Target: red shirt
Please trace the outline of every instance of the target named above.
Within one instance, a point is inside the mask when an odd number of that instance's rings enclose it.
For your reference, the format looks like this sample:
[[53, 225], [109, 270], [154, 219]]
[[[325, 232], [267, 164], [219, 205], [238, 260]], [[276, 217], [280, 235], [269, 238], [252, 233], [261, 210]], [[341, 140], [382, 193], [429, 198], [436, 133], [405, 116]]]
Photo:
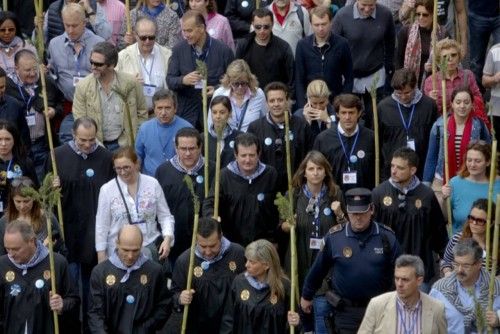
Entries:
[[284, 15], [283, 16], [279, 13], [278, 8], [277, 8], [275, 3], [273, 3], [272, 6], [272, 10], [278, 22], [282, 27], [287, 15], [289, 12], [291, 5], [290, 7], [290, 3], [289, 3]]

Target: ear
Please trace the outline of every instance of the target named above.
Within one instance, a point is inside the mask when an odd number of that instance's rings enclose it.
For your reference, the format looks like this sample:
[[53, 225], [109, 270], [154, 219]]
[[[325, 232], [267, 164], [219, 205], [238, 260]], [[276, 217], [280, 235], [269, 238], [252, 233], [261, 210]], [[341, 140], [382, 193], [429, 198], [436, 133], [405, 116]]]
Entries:
[[417, 167], [412, 167], [410, 168], [411, 174], [411, 175], [415, 175], [417, 171]]
[[424, 278], [423, 276], [419, 276], [418, 278], [417, 276], [417, 280], [418, 286], [421, 286], [422, 282], [423, 284]]

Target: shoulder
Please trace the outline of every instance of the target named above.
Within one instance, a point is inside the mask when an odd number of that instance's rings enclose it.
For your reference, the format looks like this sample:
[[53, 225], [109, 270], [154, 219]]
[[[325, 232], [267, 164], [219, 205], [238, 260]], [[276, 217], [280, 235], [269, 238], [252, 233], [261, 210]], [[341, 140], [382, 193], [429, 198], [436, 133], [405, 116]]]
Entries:
[[230, 246], [230, 250], [235, 253], [238, 254], [243, 254], [243, 256], [245, 252], [245, 248], [239, 244], [237, 243], [231, 242]]
[[328, 234], [328, 235], [332, 235], [337, 233], [343, 231], [346, 225], [345, 223], [343, 224], [339, 224], [335, 225], [329, 229]]
[[396, 296], [396, 292], [394, 291], [390, 291], [392, 292], [387, 292], [383, 294], [376, 296], [371, 299], [370, 304], [375, 305], [385, 305], [392, 300], [395, 300]]
[[346, 19], [350, 17], [351, 19], [355, 19], [353, 17], [353, 5], [348, 5], [350, 6], [345, 6], [340, 9], [335, 16], [336, 21], [338, 21], [342, 19]]
[[383, 234], [389, 235], [391, 236], [395, 236], [395, 233], [390, 227], [380, 223], [376, 223], [380, 229], [380, 233]]
[[421, 293], [421, 296], [423, 307], [425, 307], [429, 306], [438, 308], [443, 310], [444, 312], [444, 306], [443, 302], [433, 297], [432, 297], [425, 293]]

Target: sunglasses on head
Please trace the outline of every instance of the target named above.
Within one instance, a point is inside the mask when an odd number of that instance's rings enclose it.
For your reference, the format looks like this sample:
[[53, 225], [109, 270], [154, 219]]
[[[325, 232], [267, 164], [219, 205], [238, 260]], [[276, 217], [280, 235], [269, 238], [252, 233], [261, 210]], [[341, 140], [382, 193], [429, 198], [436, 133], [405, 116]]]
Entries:
[[28, 187], [33, 187], [33, 182], [29, 179], [19, 178], [15, 178], [11, 183], [12, 187], [17, 187], [21, 186]]
[[157, 38], [156, 37], [155, 35], [149, 35], [151, 36], [144, 35], [146, 36], [138, 36], [138, 38], [142, 41], [151, 40], [149, 41], [153, 41]]

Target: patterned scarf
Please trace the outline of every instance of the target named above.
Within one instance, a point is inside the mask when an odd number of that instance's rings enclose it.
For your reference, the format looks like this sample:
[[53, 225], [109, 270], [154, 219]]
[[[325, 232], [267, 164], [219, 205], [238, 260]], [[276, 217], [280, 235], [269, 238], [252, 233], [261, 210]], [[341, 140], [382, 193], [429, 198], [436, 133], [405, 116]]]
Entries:
[[186, 169], [181, 163], [177, 154], [169, 160], [173, 167], [179, 171], [179, 172], [184, 173], [188, 175], [197, 175], [197, 172], [203, 167], [204, 163], [204, 159], [200, 154], [200, 156], [195, 166], [190, 170]]
[[15, 36], [13, 40], [9, 43], [5, 43], [1, 41], [0, 42], [0, 47], [1, 49], [5, 49], [8, 52], [11, 50], [9, 49], [13, 49], [20, 45], [24, 44], [23, 40], [19, 37], [17, 36]]
[[115, 250], [109, 259], [112, 264], [119, 269], [124, 270], [126, 271], [125, 275], [121, 278], [120, 282], [123, 283], [127, 282], [132, 272], [141, 268], [142, 266], [148, 259], [141, 251], [141, 253], [136, 261], [132, 266], [128, 267], [123, 264], [118, 255], [118, 251], [116, 248]]
[[17, 268], [21, 270], [22, 270], [22, 274], [24, 277], [27, 273], [27, 270], [36, 266], [37, 265], [47, 257], [49, 253], [48, 250], [43, 244], [40, 240], [36, 240], [36, 249], [35, 253], [31, 259], [26, 263], [24, 264], [19, 264], [14, 261], [12, 257], [8, 253], [8, 257], [12, 264]]
[[[75, 140], [72, 140], [68, 142], [68, 144], [73, 151], [78, 155], [81, 156], [85, 161], [88, 157], [88, 154], [85, 153], [81, 151], [78, 147], [75, 142]], [[98, 148], [98, 144], [96, 142], [91, 148], [91, 150], [89, 154], [92, 154]]]
[[158, 6], [153, 8], [154, 9], [150, 9], [145, 5], [141, 7], [142, 11], [153, 19], [154, 19], [164, 10], [165, 6], [165, 4], [161, 3]]
[[421, 183], [419, 179], [416, 175], [413, 175], [411, 180], [407, 187], [400, 187], [402, 186], [398, 183], [392, 180], [392, 178], [389, 178], [389, 181], [392, 186], [400, 191], [401, 193], [405, 195], [410, 191], [414, 189]]
[[269, 286], [269, 284], [265, 282], [260, 282], [255, 278], [246, 272], [245, 271], [244, 275], [250, 285], [254, 288], [258, 290], [262, 290], [268, 288]]

